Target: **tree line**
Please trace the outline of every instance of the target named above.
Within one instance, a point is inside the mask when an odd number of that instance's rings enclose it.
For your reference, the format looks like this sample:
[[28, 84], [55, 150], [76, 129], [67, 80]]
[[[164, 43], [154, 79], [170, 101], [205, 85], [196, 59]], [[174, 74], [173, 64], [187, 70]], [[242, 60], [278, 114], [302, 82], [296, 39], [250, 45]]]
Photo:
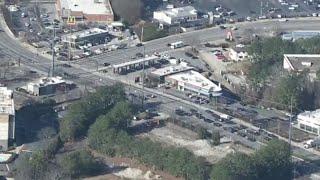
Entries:
[[289, 144], [283, 141], [277, 140], [272, 140], [264, 147], [257, 151], [253, 154], [249, 155], [241, 153], [230, 154], [215, 164], [211, 172], [211, 179], [214, 180], [268, 180], [272, 179], [291, 180], [293, 176], [293, 165], [291, 160], [291, 156]]

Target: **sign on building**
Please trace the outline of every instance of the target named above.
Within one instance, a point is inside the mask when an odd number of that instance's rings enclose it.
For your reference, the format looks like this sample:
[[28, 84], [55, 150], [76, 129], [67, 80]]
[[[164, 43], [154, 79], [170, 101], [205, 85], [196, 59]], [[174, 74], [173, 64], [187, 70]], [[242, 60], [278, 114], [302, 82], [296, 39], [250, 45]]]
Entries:
[[67, 20], [67, 24], [70, 25], [75, 25], [76, 23], [76, 21], [75, 16], [69, 16]]

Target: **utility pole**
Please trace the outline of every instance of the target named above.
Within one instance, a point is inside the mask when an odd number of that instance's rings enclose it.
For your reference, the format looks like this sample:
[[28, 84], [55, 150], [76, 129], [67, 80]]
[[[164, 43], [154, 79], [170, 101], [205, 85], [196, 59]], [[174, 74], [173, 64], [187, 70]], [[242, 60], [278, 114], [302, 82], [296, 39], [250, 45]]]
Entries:
[[289, 140], [290, 152], [291, 150], [291, 141], [292, 127], [292, 107], [293, 109], [292, 105], [293, 101], [292, 103], [293, 99], [293, 98], [291, 95], [290, 102], [290, 113], [289, 124], [290, 122], [289, 127]]
[[[142, 109], [144, 109], [144, 97], [145, 99], [144, 94], [144, 89], [145, 73], [145, 63], [143, 60], [143, 68], [142, 83]], [[144, 23], [142, 24], [141, 33], [141, 43], [143, 43], [144, 27]], [[145, 58], [145, 47], [143, 44], [143, 58]]]
[[[290, 146], [289, 152], [292, 153], [292, 146], [291, 142], [292, 130], [292, 113], [293, 109], [292, 111], [293, 107], [292, 108], [293, 104], [293, 96], [291, 96], [290, 101], [290, 114], [289, 123], [290, 121], [289, 128], [289, 148]], [[293, 157], [291, 153], [291, 162], [293, 166], [293, 178], [294, 180], [295, 172], [295, 165], [293, 163]]]
[[54, 65], [55, 61], [54, 63], [55, 59], [55, 52], [54, 48], [55, 44], [55, 26], [53, 26], [53, 33], [52, 48], [52, 64], [51, 73], [51, 77], [54, 77], [54, 73], [55, 63]]
[[262, 0], [260, 2], [260, 16], [262, 16], [263, 12], [263, 4]]

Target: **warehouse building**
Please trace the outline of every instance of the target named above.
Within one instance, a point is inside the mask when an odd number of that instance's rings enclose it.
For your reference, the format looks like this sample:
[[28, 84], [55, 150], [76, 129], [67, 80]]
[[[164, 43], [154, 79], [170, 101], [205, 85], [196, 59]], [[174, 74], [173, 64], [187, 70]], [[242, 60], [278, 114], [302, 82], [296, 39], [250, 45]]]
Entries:
[[15, 138], [15, 111], [14, 106], [13, 91], [9, 90], [5, 87], [0, 87], [0, 150], [5, 152], [12, 143]]
[[306, 111], [302, 113], [301, 113], [297, 116], [298, 126], [300, 129], [308, 132], [313, 134], [320, 135], [320, 109], [313, 111]]
[[194, 21], [198, 19], [198, 16], [197, 11], [194, 7], [190, 6], [184, 6], [186, 7], [173, 8], [161, 11], [155, 11], [153, 14], [153, 18], [160, 23], [162, 23], [170, 25], [188, 22], [190, 21]]
[[114, 21], [114, 16], [112, 8], [109, 0], [57, 0], [56, 5], [57, 13], [62, 20], [66, 21], [70, 17], [74, 17], [77, 23], [78, 22], [93, 22], [108, 23], [108, 24]]

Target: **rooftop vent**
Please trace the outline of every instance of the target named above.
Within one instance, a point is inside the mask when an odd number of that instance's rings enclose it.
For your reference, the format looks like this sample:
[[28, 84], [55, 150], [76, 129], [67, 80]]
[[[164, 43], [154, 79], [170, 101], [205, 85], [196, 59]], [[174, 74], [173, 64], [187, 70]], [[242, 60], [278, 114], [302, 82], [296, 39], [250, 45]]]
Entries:
[[304, 66], [306, 66], [311, 67], [312, 65], [312, 63], [310, 62], [304, 62], [306, 61], [300, 63]]

